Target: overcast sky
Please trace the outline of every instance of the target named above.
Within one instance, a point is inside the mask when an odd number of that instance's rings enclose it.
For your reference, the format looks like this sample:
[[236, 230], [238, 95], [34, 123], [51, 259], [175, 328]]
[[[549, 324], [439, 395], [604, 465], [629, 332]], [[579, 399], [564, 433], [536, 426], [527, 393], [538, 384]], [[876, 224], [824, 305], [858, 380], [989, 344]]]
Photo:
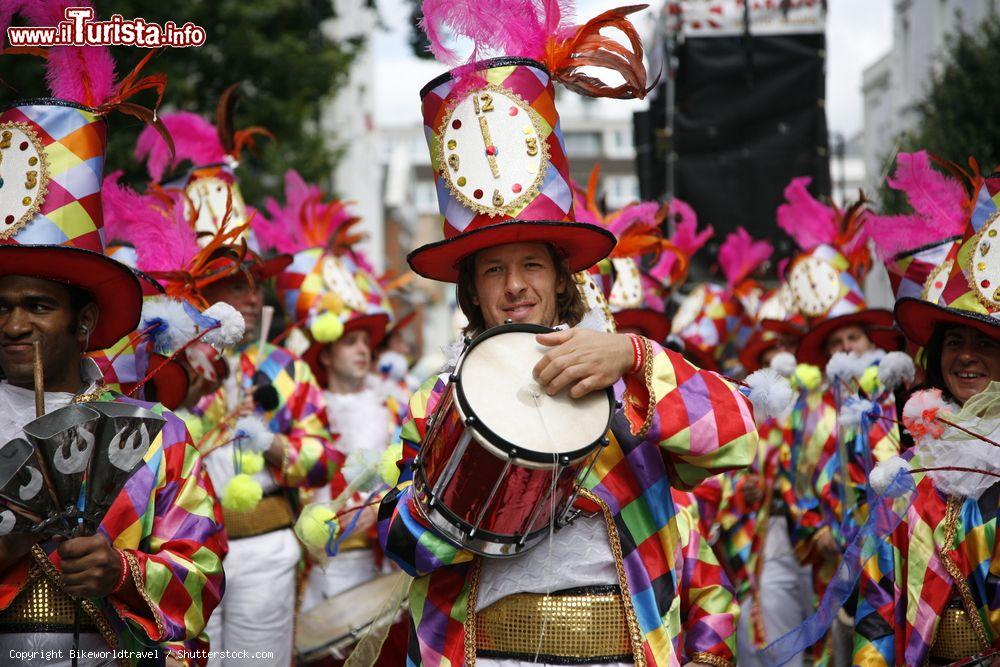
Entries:
[[[863, 70], [889, 50], [892, 43], [892, 0], [828, 0], [827, 45], [827, 107], [830, 130], [850, 136], [863, 127], [861, 88]], [[408, 40], [408, 21], [410, 6], [405, 0], [378, 0], [378, 7], [385, 30], [378, 31], [373, 42], [376, 71], [377, 116], [379, 124], [406, 125], [419, 122], [419, 104], [417, 93], [424, 83], [445, 69], [433, 61], [420, 61], [411, 55]], [[629, 4], [626, 0], [578, 0], [578, 16], [588, 18], [607, 8]], [[638, 26], [649, 21], [650, 9], [634, 16]]]

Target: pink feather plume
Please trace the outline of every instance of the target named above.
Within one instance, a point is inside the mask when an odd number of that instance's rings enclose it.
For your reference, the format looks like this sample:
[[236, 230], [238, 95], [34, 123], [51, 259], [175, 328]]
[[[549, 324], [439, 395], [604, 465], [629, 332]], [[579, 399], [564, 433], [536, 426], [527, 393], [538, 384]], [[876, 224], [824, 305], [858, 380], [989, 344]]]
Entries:
[[968, 215], [966, 210], [967, 194], [961, 183], [933, 168], [929, 154], [925, 150], [913, 153], [898, 153], [895, 173], [887, 179], [887, 184], [895, 190], [905, 193], [913, 213], [908, 215], [884, 216], [870, 214], [865, 224], [865, 236], [873, 239], [880, 258], [887, 259], [905, 251], [943, 240], [949, 237], [962, 234], [965, 229]]
[[338, 200], [324, 201], [325, 194], [318, 186], [306, 183], [297, 171], [289, 170], [285, 175], [285, 204], [268, 197], [265, 206], [268, 216], [255, 215], [252, 225], [256, 236], [263, 250], [271, 250], [281, 253], [295, 253], [309, 248], [326, 247], [337, 240], [338, 232], [347, 232], [346, 226], [358, 220], [347, 208], [346, 204]]
[[714, 235], [714, 228], [710, 225], [700, 232], [697, 231], [698, 222], [696, 213], [691, 206], [682, 200], [676, 198], [671, 201], [669, 215], [673, 217], [675, 224], [675, 232], [670, 238], [671, 242], [686, 253], [689, 257], [693, 257]]
[[[56, 46], [49, 48], [46, 69], [46, 79], [51, 93], [54, 97], [71, 101], [90, 107], [99, 107], [111, 97], [115, 90], [115, 65], [107, 46]], [[31, 0], [22, 4], [20, 12], [32, 25], [43, 27], [54, 26], [65, 19], [65, 9], [72, 7], [94, 7], [90, 0]]]
[[619, 239], [627, 230], [637, 224], [643, 227], [657, 227], [656, 216], [661, 206], [656, 202], [638, 202], [626, 206], [621, 209], [607, 221], [607, 228]]
[[765, 240], [755, 241], [743, 227], [738, 227], [734, 232], [730, 233], [720, 247], [718, 254], [718, 261], [730, 287], [736, 287], [769, 259], [773, 252], [773, 246]]
[[798, 177], [792, 179], [784, 191], [786, 202], [778, 207], [777, 214], [778, 226], [793, 238], [802, 250], [810, 250], [822, 244], [833, 244], [838, 234], [838, 215], [834, 208], [825, 205], [815, 199], [806, 187], [812, 182], [810, 177]]
[[151, 195], [141, 195], [118, 182], [123, 172], [117, 171], [105, 177], [102, 187], [102, 204], [104, 212], [105, 232], [108, 239], [127, 242], [137, 249], [137, 269], [148, 272], [182, 270], [200, 250], [193, 230], [183, 215], [183, 205], [178, 199], [169, 211], [162, 201]]
[[175, 112], [159, 117], [172, 137], [175, 147], [175, 156], [171, 163], [167, 144], [156, 130], [148, 125], [139, 135], [134, 155], [140, 162], [145, 161], [150, 180], [160, 182], [166, 171], [175, 167], [185, 160], [189, 160], [195, 165], [204, 165], [223, 162], [226, 155], [215, 127], [199, 115], [189, 112]]
[[0, 5], [0, 52], [5, 47], [7, 36], [7, 28], [11, 25], [14, 15], [19, 13], [21, 7], [25, 4], [26, 0], [4, 0]]
[[[430, 50], [441, 62], [453, 66], [474, 62], [492, 56], [504, 55], [540, 59], [544, 53], [547, 36], [563, 34], [570, 27], [574, 12], [574, 3], [570, 0], [492, 0], [486, 3], [479, 0], [423, 0], [422, 9], [424, 17], [421, 23], [430, 43]], [[463, 41], [471, 42], [473, 47], [471, 57], [463, 59], [460, 52], [445, 43], [457, 39], [460, 45]]]

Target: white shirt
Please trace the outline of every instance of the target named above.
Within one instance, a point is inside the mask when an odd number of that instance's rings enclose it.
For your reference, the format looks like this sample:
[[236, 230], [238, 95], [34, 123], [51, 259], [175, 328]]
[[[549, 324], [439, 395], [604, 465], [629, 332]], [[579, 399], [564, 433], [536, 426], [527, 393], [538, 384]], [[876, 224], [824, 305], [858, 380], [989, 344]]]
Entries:
[[[33, 389], [25, 389], [11, 385], [3, 379], [0, 383], [0, 445], [23, 435], [23, 427], [35, 419], [35, 393]], [[94, 390], [103, 377], [95, 362], [89, 358], [82, 358], [80, 365], [80, 371], [85, 387], [81, 393], [88, 393]], [[44, 392], [45, 413], [49, 413], [70, 404], [77, 394], [70, 392]]]

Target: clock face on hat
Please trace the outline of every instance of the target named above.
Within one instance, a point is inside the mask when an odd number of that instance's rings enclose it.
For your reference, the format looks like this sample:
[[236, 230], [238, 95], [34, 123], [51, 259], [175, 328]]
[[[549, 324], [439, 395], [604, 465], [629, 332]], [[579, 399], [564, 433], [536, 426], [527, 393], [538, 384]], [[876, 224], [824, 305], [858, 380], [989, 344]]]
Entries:
[[328, 256], [323, 259], [321, 271], [324, 284], [327, 289], [337, 295], [349, 309], [358, 312], [365, 312], [367, 302], [354, 277], [339, 257], [333, 256]]
[[706, 289], [704, 285], [700, 285], [687, 296], [681, 303], [672, 321], [672, 332], [678, 334], [695, 322], [701, 313], [704, 307], [706, 296]]
[[610, 305], [616, 309], [637, 308], [642, 305], [643, 298], [640, 274], [636, 262], [630, 258], [613, 258], [612, 262], [616, 271], [615, 280], [609, 298]]
[[794, 298], [787, 283], [782, 283], [777, 292], [762, 302], [757, 312], [756, 319], [759, 321], [766, 319], [779, 320], [785, 320], [794, 309]]
[[45, 152], [37, 135], [26, 123], [6, 122], [0, 125], [0, 239], [10, 239], [33, 218], [40, 208], [47, 192], [48, 176], [48, 166]]
[[788, 284], [794, 296], [796, 304], [802, 313], [810, 317], [818, 317], [823, 315], [836, 303], [841, 291], [841, 283], [838, 272], [834, 266], [816, 257], [807, 257], [794, 264], [788, 275]]
[[924, 283], [922, 291], [921, 298], [932, 303], [937, 303], [941, 297], [954, 264], [954, 260], [950, 259], [940, 265], [936, 266], [929, 274]]
[[987, 307], [990, 313], [1000, 309], [1000, 261], [997, 261], [997, 255], [1000, 251], [1000, 212], [996, 212], [985, 223], [974, 238], [975, 244], [968, 260], [970, 264], [968, 272], [969, 281], [980, 302]]
[[548, 148], [542, 132], [542, 121], [531, 107], [513, 92], [498, 86], [491, 85], [471, 92], [451, 108], [442, 125], [439, 138], [438, 167], [452, 194], [465, 205], [477, 212], [492, 215], [505, 215], [517, 210], [536, 196], [548, 165]]
[[228, 204], [230, 207], [230, 214], [225, 220], [227, 229], [233, 229], [246, 223], [247, 216], [245, 204], [239, 189], [222, 179], [214, 177], [200, 177], [190, 182], [185, 189], [185, 216], [189, 221], [196, 210], [197, 212], [194, 228], [200, 245], [205, 246], [217, 233], [226, 213]]

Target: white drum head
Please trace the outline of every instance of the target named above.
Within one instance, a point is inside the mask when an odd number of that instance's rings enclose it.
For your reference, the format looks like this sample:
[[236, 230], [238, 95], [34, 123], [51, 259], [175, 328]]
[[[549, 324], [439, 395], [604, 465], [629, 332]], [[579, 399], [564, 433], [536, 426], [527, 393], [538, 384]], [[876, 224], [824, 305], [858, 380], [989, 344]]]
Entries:
[[611, 410], [607, 392], [593, 391], [581, 399], [571, 399], [567, 389], [554, 396], [549, 396], [532, 376], [532, 369], [549, 348], [536, 343], [534, 332], [511, 331], [497, 334], [477, 342], [463, 359], [459, 373], [462, 391], [473, 417], [498, 436], [517, 447], [545, 454], [559, 454], [576, 451], [594, 443], [606, 434]]

